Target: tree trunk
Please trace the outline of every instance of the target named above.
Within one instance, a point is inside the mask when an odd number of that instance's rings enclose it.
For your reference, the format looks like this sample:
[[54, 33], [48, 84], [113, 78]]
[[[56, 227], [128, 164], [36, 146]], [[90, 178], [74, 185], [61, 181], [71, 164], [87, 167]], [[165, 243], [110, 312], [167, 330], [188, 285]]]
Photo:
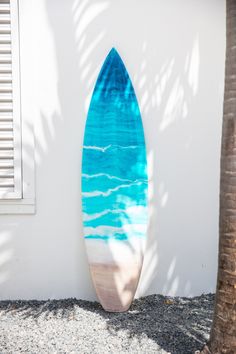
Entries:
[[220, 202], [220, 225], [218, 273], [215, 308], [213, 322], [208, 345], [202, 350], [201, 354], [218, 354], [222, 353], [231, 354], [236, 354], [236, 0], [226, 0], [227, 11], [226, 30], [226, 54], [224, 106], [222, 135], [221, 158]]

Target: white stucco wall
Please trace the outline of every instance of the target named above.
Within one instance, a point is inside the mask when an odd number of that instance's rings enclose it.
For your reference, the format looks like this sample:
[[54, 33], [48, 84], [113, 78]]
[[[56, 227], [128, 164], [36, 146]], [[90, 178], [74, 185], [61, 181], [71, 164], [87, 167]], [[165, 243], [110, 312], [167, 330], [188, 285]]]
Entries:
[[212, 291], [215, 287], [217, 255], [220, 135], [221, 131], [223, 92], [225, 36], [225, 2], [221, 0], [50, 0], [20, 0], [20, 18], [23, 115], [31, 116], [35, 126], [36, 194], [36, 215], [16, 215], [0, 216], [0, 299], [40, 299], [73, 297], [92, 300], [96, 298], [89, 274], [82, 234], [80, 189], [81, 150], [85, 121], [92, 90], [102, 63], [111, 47], [115, 46], [125, 63], [132, 80], [140, 105], [145, 131], [149, 164], [150, 218], [145, 264], [137, 296], [155, 293], [190, 296]]

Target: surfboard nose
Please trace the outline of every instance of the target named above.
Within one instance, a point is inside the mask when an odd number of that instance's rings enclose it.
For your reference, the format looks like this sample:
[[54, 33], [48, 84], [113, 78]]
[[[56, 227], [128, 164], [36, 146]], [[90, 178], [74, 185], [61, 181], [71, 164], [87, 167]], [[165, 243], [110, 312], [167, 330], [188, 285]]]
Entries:
[[105, 61], [108, 61], [114, 59], [120, 62], [124, 67], [125, 69], [125, 66], [121, 57], [118, 51], [115, 47], [112, 47], [107, 56]]
[[118, 52], [115, 47], [112, 47], [108, 55], [111, 53], [111, 54], [115, 55], [119, 55]]

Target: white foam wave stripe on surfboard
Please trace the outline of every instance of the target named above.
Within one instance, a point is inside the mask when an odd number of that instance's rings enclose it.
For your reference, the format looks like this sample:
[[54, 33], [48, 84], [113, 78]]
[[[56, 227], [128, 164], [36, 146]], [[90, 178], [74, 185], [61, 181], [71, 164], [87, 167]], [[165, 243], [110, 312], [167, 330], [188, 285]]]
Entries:
[[83, 192], [82, 195], [84, 197], [90, 197], [103, 196], [105, 197], [110, 195], [114, 192], [118, 191], [119, 189], [128, 188], [134, 185], [139, 185], [148, 182], [138, 181], [137, 182], [133, 182], [129, 184], [123, 184], [118, 186], [114, 188], [108, 189], [108, 191], [104, 192], [96, 190], [97, 191], [89, 192]]
[[92, 146], [85, 146], [84, 144], [83, 148], [86, 149], [92, 150], [96, 150], [104, 152], [111, 147], [111, 145], [105, 146], [106, 147]]
[[143, 257], [146, 244], [146, 240], [145, 237], [135, 237], [130, 236], [128, 241], [124, 242], [111, 238], [108, 243], [102, 241], [97, 239], [85, 239], [86, 244], [89, 263], [116, 264], [117, 265], [122, 264], [126, 266], [131, 263], [142, 264]]
[[145, 179], [137, 179], [133, 180], [122, 178], [108, 174], [104, 173], [99, 173], [97, 174], [91, 174], [93, 175], [86, 174], [82, 174], [83, 179], [84, 178], [93, 179], [91, 178], [103, 177], [107, 177], [107, 178], [112, 180], [113, 179], [126, 182], [135, 182], [139, 181], [146, 182], [148, 181]]
[[84, 236], [97, 235], [108, 236], [112, 236], [116, 233], [127, 233], [128, 235], [143, 234], [145, 235], [147, 229], [147, 225], [141, 224], [125, 224], [121, 227], [114, 227], [110, 226], [102, 225], [95, 227], [84, 227]]
[[89, 221], [94, 220], [110, 213], [115, 214], [117, 214], [124, 213], [126, 218], [130, 219], [139, 218], [137, 217], [145, 215], [147, 211], [147, 207], [146, 206], [134, 205], [136, 206], [132, 206], [125, 209], [114, 209], [116, 210], [108, 209], [103, 211], [99, 213], [95, 213], [91, 214], [83, 213], [83, 220], [85, 221]]
[[85, 149], [96, 150], [104, 152], [109, 149], [111, 148], [115, 148], [117, 147], [123, 149], [134, 149], [140, 147], [137, 145], [124, 146], [118, 145], [114, 145], [110, 144], [110, 145], [103, 147], [96, 146], [84, 145], [83, 148]]

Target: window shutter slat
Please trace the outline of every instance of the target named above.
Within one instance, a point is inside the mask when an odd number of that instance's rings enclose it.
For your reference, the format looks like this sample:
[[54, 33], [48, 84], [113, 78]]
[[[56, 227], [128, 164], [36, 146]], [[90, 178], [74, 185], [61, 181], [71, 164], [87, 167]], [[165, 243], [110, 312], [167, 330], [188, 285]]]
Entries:
[[20, 110], [20, 95], [19, 72], [19, 54], [18, 21], [17, 0], [0, 0], [0, 198], [5, 199], [16, 199], [22, 197], [21, 168], [21, 133]]
[[[13, 169], [14, 167], [13, 163], [13, 159], [0, 159], [0, 170], [1, 168], [4, 169]], [[14, 174], [14, 171], [13, 172]]]

